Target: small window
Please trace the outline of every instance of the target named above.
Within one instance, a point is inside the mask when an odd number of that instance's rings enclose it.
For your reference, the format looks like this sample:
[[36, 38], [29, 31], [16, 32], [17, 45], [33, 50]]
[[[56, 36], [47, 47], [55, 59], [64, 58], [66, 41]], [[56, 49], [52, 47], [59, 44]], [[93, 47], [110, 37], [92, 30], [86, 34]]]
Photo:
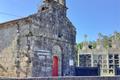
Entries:
[[113, 60], [109, 60], [109, 63], [112, 64], [113, 64]]
[[114, 66], [113, 65], [109, 65], [109, 68], [114, 68]]
[[112, 74], [115, 72], [113, 70], [109, 70], [109, 73]]
[[111, 53], [109, 56], [109, 59], [113, 59], [113, 55]]
[[115, 60], [115, 63], [116, 65], [119, 64], [119, 60]]
[[97, 60], [94, 60], [94, 63], [97, 63]]
[[115, 59], [119, 59], [119, 55], [117, 54], [115, 54], [114, 57]]
[[48, 10], [50, 8], [46, 7], [42, 7], [41, 10], [42, 12], [43, 10], [43, 12]]
[[117, 67], [119, 67], [119, 65], [114, 65]]
[[107, 70], [103, 70], [103, 73], [107, 73]]
[[64, 35], [63, 34], [59, 32], [58, 34], [58, 38], [60, 38]]
[[104, 68], [107, 68], [107, 65], [103, 65]]

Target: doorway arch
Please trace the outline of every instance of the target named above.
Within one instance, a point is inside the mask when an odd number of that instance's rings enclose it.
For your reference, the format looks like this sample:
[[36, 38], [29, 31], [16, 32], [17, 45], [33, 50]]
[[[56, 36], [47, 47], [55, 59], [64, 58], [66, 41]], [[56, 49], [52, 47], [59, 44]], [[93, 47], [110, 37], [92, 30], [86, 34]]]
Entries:
[[[62, 52], [61, 47], [58, 45], [54, 45], [56, 46], [53, 46], [52, 51], [52, 55], [53, 59], [51, 60], [53, 60], [52, 63], [53, 61], [52, 66], [52, 76], [61, 76], [61, 71], [62, 57], [61, 56]], [[54, 73], [54, 74], [53, 75], [53, 73]]]

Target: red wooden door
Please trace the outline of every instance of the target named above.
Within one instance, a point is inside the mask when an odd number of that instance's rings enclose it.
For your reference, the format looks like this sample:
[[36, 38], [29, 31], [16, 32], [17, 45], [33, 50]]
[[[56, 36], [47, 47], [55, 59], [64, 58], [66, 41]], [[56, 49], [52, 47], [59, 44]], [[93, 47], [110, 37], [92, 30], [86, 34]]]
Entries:
[[52, 72], [52, 76], [58, 76], [58, 57], [57, 56], [53, 56], [53, 61]]

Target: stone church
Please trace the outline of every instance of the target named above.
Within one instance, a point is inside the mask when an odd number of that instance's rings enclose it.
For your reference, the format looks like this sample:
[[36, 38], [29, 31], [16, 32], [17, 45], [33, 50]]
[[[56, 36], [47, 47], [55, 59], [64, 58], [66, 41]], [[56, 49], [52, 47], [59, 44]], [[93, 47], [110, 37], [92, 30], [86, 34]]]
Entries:
[[75, 58], [75, 54], [76, 34], [76, 29], [67, 17], [66, 14], [68, 8], [66, 6], [66, 1], [64, 0], [43, 0], [43, 4], [39, 7], [38, 12], [34, 14], [27, 17], [7, 22], [3, 23], [0, 24], [0, 76], [9, 77], [32, 77], [51, 76], [69, 76], [74, 74], [74, 67], [75, 63], [74, 62]]

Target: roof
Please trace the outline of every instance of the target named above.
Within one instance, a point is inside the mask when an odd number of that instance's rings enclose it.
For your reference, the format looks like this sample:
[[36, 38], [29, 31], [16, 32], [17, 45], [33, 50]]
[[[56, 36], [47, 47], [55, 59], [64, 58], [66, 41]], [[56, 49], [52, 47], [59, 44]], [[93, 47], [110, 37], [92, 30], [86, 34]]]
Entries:
[[30, 23], [30, 21], [29, 17], [25, 17], [23, 18], [14, 20], [3, 23], [0, 23], [0, 29], [6, 29], [4, 28], [14, 27], [17, 23], [20, 24], [26, 24]]

